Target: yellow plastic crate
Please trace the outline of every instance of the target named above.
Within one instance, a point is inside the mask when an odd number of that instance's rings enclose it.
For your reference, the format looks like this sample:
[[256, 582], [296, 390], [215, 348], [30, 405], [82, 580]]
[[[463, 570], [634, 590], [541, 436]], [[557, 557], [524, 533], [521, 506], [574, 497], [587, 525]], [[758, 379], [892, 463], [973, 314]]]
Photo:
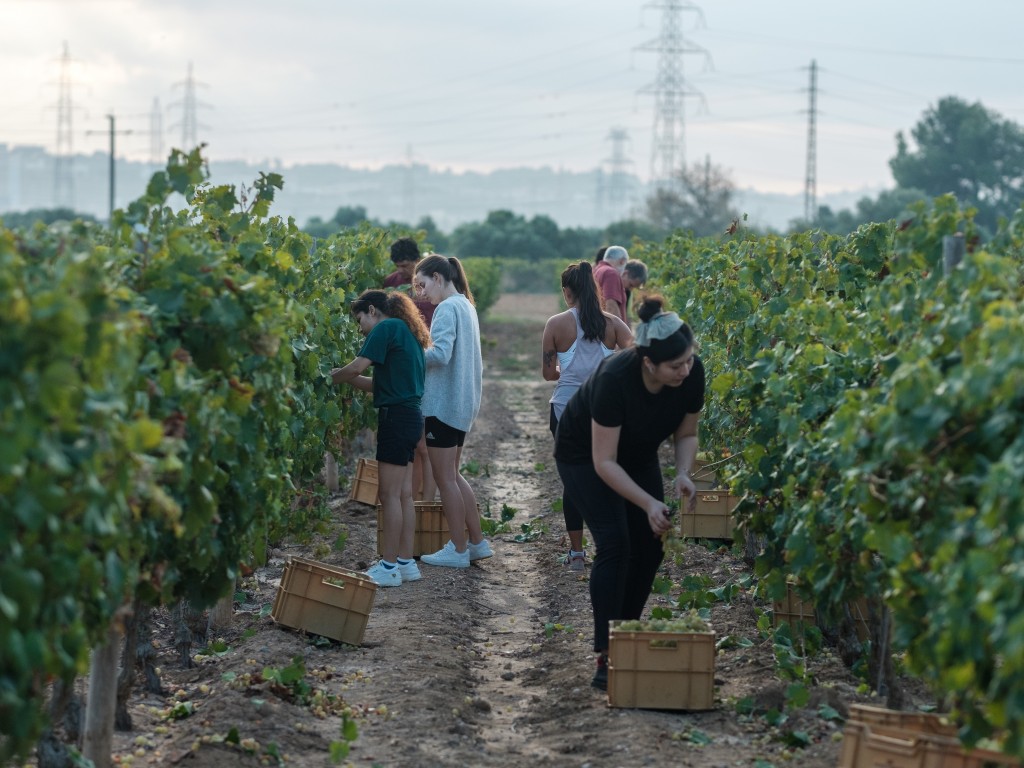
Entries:
[[[777, 627], [784, 622], [788, 623], [795, 632], [806, 626], [817, 626], [816, 610], [813, 602], [801, 598], [793, 584], [787, 584], [787, 591], [785, 597], [780, 601], [773, 602], [773, 626]], [[865, 598], [860, 598], [849, 606], [854, 620], [855, 630], [859, 639], [864, 643], [869, 637], [869, 627], [867, 602]]]
[[705, 710], [714, 708], [715, 633], [686, 633], [620, 630], [617, 622], [611, 622], [609, 639], [608, 680], [608, 704], [614, 707], [681, 710]]
[[856, 704], [851, 707], [844, 733], [843, 747], [838, 768], [979, 768], [990, 768], [994, 766], [1022, 766], [1019, 760], [1003, 754], [981, 749], [966, 750], [956, 737], [956, 728], [934, 714], [903, 712]]
[[681, 535], [685, 538], [708, 538], [734, 540], [735, 523], [732, 512], [741, 497], [722, 490], [697, 490], [697, 510], [693, 513], [688, 512], [688, 502], [684, 499], [680, 501]]
[[356, 472], [349, 495], [349, 501], [356, 501], [365, 504], [374, 505], [378, 503], [379, 478], [377, 460], [362, 458], [358, 460]]
[[361, 644], [378, 586], [364, 574], [302, 558], [292, 558], [286, 565], [271, 613], [271, 618], [277, 623], [353, 645]]

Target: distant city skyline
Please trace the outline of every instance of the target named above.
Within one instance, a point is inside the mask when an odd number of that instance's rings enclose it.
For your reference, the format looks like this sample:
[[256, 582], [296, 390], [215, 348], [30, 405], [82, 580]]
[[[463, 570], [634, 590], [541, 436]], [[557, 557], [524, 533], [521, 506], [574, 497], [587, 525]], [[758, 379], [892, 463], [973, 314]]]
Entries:
[[[108, 113], [117, 117], [119, 156], [141, 162], [182, 143], [191, 123], [211, 160], [290, 165], [324, 162], [368, 169], [412, 162], [458, 173], [525, 166], [584, 172], [608, 167], [613, 129], [625, 130], [624, 158], [643, 181], [648, 178], [655, 99], [644, 91], [656, 81], [658, 54], [642, 49], [659, 37], [659, 5], [607, 0], [484, 4], [468, 0], [348, 2], [242, 0], [157, 2], [153, 0], [0, 0], [0, 65], [6, 85], [0, 95], [0, 145], [57, 148], [62, 50], [68, 45], [72, 149], [77, 152], [105, 151]], [[918, 0], [831, 5], [795, 0], [767, 4], [741, 0], [687, 4], [682, 30], [688, 45], [709, 55], [685, 54], [685, 156], [689, 165], [707, 159], [727, 170], [737, 187], [791, 194], [803, 192], [807, 144], [808, 66], [817, 61], [817, 188], [819, 196], [846, 190], [872, 190], [893, 185], [886, 161], [895, 153], [897, 130], [908, 134], [924, 112], [948, 94], [981, 104], [1011, 120], [1024, 121], [1019, 85], [1024, 69], [1017, 38], [1024, 21], [1024, 4], [1008, 0], [983, 0], [968, 9]]]

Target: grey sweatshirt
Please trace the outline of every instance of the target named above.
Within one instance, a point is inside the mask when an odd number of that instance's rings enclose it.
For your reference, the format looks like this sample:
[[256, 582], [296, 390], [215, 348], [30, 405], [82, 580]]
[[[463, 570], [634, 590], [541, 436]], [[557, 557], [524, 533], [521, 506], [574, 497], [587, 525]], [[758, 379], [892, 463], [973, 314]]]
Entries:
[[482, 358], [478, 318], [474, 307], [461, 293], [441, 301], [436, 307], [430, 327], [432, 346], [425, 351], [426, 377], [421, 407], [424, 417], [433, 416], [449, 426], [468, 433], [480, 409], [482, 384]]

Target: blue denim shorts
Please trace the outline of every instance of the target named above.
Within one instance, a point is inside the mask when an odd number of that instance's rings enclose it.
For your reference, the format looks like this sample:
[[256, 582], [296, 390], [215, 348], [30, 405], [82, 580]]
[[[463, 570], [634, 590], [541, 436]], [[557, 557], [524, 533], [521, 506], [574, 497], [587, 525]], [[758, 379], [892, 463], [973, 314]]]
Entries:
[[406, 406], [387, 406], [378, 409], [378, 423], [376, 457], [377, 461], [400, 466], [405, 466], [413, 461], [416, 447], [423, 435], [424, 427], [424, 420], [420, 409]]

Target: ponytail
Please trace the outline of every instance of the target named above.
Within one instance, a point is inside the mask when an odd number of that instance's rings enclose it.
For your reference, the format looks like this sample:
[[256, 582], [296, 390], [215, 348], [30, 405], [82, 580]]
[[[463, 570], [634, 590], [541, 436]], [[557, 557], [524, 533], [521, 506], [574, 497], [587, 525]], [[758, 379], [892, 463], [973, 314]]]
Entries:
[[561, 278], [562, 287], [569, 289], [575, 300], [578, 312], [580, 325], [584, 332], [584, 340], [603, 340], [605, 334], [607, 320], [601, 308], [599, 290], [593, 274], [593, 268], [589, 262], [582, 261], [577, 264], [570, 264], [563, 272]]
[[438, 274], [447, 282], [452, 283], [460, 294], [464, 295], [470, 303], [476, 305], [470, 290], [467, 277], [462, 264], [456, 257], [447, 257], [437, 254], [430, 254], [417, 264], [416, 271], [429, 277]]

